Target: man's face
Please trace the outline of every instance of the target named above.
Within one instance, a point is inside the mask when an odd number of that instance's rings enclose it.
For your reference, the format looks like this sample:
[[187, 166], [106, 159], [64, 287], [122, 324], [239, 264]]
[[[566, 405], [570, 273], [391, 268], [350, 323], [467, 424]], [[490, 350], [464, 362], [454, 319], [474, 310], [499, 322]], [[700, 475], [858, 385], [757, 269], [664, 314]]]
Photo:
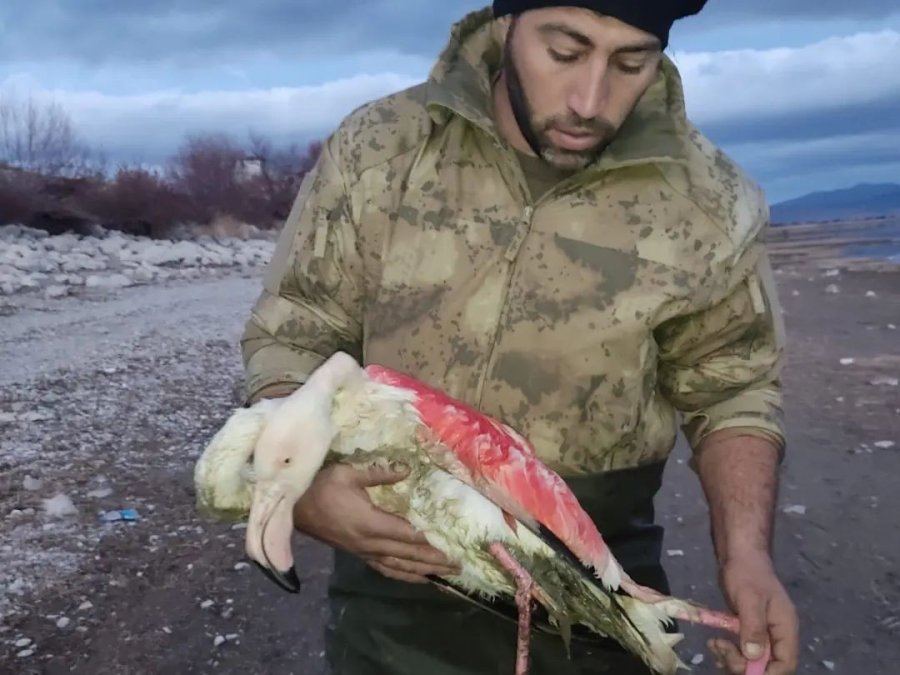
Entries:
[[589, 10], [578, 8], [550, 8], [527, 11], [512, 21], [506, 39], [503, 65], [512, 106], [518, 109], [520, 119], [527, 120], [542, 158], [555, 167], [575, 170], [583, 168], [595, 160], [612, 139], [642, 95], [655, 79], [661, 56], [660, 43], [654, 36], [610, 17], [602, 17]]

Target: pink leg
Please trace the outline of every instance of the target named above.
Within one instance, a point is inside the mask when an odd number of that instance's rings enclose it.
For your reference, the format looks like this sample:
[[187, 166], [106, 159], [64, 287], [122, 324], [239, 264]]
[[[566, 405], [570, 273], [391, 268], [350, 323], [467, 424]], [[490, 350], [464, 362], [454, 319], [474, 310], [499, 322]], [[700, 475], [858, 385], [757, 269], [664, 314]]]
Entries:
[[519, 565], [503, 545], [499, 543], [493, 543], [487, 548], [498, 561], [514, 578], [517, 588], [515, 600], [519, 615], [518, 620], [517, 654], [516, 659], [515, 675], [527, 675], [529, 664], [529, 645], [531, 625], [531, 601], [534, 584], [532, 579], [526, 570]]
[[[649, 604], [666, 604], [666, 613], [673, 618], [729, 631], [737, 635], [740, 631], [740, 624], [736, 616], [693, 605], [662, 594], [650, 588], [639, 585], [627, 576], [623, 575], [621, 587], [633, 597]], [[770, 648], [767, 648], [763, 656], [756, 660], [748, 663], [744, 675], [764, 675], [770, 656]]]

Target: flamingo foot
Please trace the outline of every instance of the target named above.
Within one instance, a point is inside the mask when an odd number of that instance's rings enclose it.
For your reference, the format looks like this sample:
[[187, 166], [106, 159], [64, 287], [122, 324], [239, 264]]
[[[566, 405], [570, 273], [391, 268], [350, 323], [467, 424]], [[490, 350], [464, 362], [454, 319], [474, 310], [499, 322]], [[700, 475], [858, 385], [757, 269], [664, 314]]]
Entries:
[[489, 545], [488, 550], [497, 560], [514, 578], [517, 589], [515, 596], [515, 601], [518, 611], [518, 630], [515, 675], [527, 675], [529, 666], [529, 648], [531, 624], [531, 601], [535, 586], [533, 580], [526, 570], [519, 564], [501, 543], [497, 542]]
[[[622, 589], [629, 593], [632, 597], [660, 608], [664, 613], [672, 618], [728, 631], [736, 635], [740, 635], [740, 624], [738, 618], [732, 615], [698, 606], [688, 602], [664, 595], [652, 589], [638, 584], [628, 577], [624, 576], [621, 585]], [[762, 657], [753, 661], [749, 661], [743, 675], [764, 675], [771, 656], [771, 651], [768, 646]]]

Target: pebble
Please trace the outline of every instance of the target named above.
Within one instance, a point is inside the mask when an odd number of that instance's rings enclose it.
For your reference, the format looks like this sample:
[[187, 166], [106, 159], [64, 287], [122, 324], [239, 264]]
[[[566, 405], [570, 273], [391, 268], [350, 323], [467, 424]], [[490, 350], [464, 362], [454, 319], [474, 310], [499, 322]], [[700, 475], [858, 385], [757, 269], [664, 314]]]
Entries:
[[701, 653], [696, 653], [691, 659], [691, 665], [699, 665], [703, 663], [705, 659], [704, 655]]
[[32, 643], [32, 640], [29, 638], [21, 638], [15, 642], [14, 646], [18, 648], [26, 647]]
[[87, 493], [87, 496], [93, 498], [104, 498], [112, 495], [113, 491], [112, 489], [107, 487], [95, 489]]
[[26, 649], [21, 651], [20, 651], [15, 655], [19, 658], [24, 658], [32, 656], [34, 654], [34, 650], [32, 649]]
[[78, 610], [81, 611], [89, 610], [89, 609], [93, 608], [93, 604], [89, 601], [84, 601], [79, 605]]
[[782, 510], [786, 514], [790, 514], [805, 515], [806, 511], [806, 507], [803, 505], [788, 505]]
[[64, 617], [60, 617], [56, 622], [56, 626], [61, 629], [66, 628], [71, 622], [70, 618]]
[[200, 606], [202, 609], [206, 609], [210, 607], [214, 604], [214, 600], [208, 599], [201, 602]]
[[221, 635], [216, 635], [213, 642], [214, 646], [217, 647], [224, 643], [226, 638]]
[[170, 628], [167, 626], [163, 626], [162, 629], [163, 632], [167, 634], [171, 634], [172, 632], [171, 628]]
[[667, 554], [671, 557], [683, 557], [684, 555], [684, 551], [680, 549], [671, 549], [667, 550]]
[[895, 442], [887, 440], [881, 440], [883, 441], [878, 441], [873, 444], [876, 447], [880, 449], [889, 449], [895, 447]]
[[34, 491], [39, 490], [42, 486], [42, 480], [34, 478], [30, 475], [26, 475], [23, 480], [23, 485], [24, 489], [30, 491]]
[[234, 565], [234, 569], [239, 571], [245, 569], [249, 568], [249, 564], [245, 562], [239, 562]]
[[855, 361], [855, 359], [850, 357], [846, 357], [848, 358], [841, 358], [840, 360], [840, 364], [843, 365], [852, 365]]
[[830, 671], [834, 671], [835, 670], [835, 666], [834, 662], [828, 660], [824, 660], [823, 659], [822, 664], [826, 669]]

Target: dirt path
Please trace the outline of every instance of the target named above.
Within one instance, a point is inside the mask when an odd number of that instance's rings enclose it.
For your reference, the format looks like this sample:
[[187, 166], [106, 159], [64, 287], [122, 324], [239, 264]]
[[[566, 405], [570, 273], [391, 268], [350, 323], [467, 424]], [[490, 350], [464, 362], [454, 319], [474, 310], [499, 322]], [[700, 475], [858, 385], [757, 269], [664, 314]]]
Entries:
[[[241, 365], [236, 345], [245, 313], [257, 292], [258, 279], [228, 278], [122, 290], [113, 296], [45, 302], [0, 316], [0, 634], [0, 673], [146, 674], [151, 673], [249, 673], [318, 675], [323, 672], [321, 630], [327, 614], [321, 597], [330, 561], [327, 549], [303, 541], [297, 556], [308, 582], [301, 596], [287, 596], [251, 569], [242, 566], [241, 531], [200, 519], [193, 509], [191, 466], [205, 443], [235, 404]], [[805, 507], [805, 513], [779, 514], [777, 562], [803, 617], [803, 673], [833, 672], [893, 675], [900, 660], [900, 495], [893, 489], [900, 474], [900, 390], [890, 378], [900, 377], [900, 332], [887, 324], [900, 325], [900, 274], [852, 274], [834, 277], [781, 270], [779, 276], [791, 346], [787, 379], [790, 448], [784, 476], [781, 504]], [[659, 508], [668, 527], [667, 562], [676, 591], [719, 606], [704, 509], [698, 486], [680, 447], [670, 466]], [[66, 494], [78, 512], [53, 518], [44, 512], [43, 499]], [[137, 522], [99, 523], [97, 513], [120, 508], [137, 509]], [[702, 633], [692, 632], [683, 649], [686, 660], [702, 651]], [[715, 673], [708, 656], [695, 673]], [[841, 286], [838, 295], [824, 292], [831, 282]], [[894, 448], [876, 447], [879, 441], [894, 441]]]

